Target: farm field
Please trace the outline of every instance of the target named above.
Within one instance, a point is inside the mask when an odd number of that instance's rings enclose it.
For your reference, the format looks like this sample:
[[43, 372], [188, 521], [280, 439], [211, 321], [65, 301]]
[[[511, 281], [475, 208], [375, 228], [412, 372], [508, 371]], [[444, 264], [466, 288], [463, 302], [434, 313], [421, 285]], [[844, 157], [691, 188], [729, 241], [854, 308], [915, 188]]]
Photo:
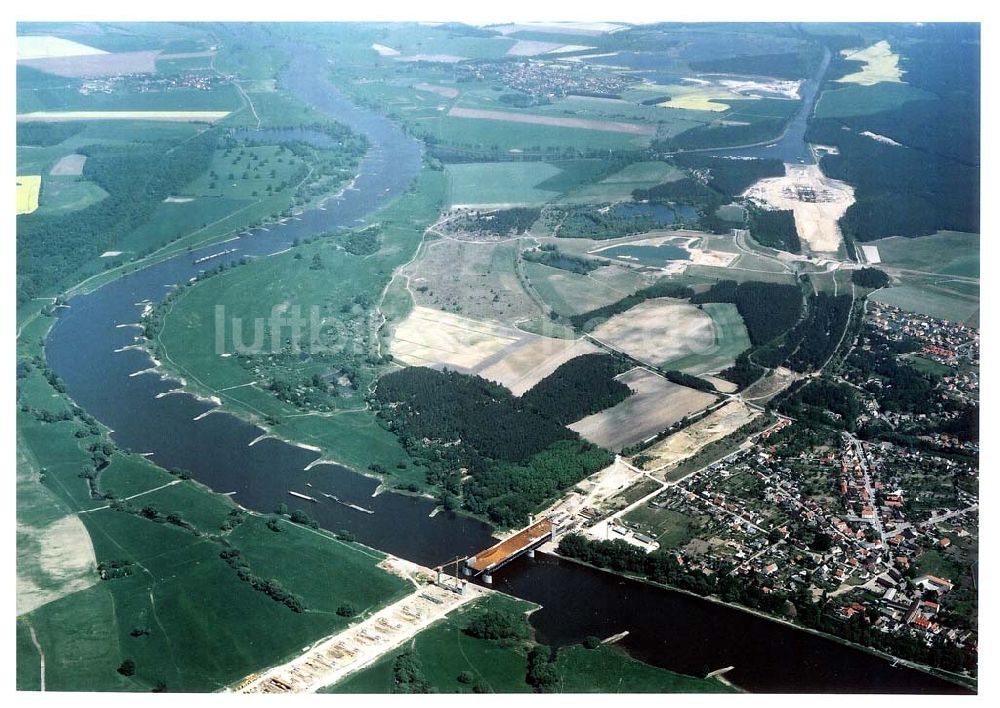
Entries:
[[740, 401], [733, 400], [697, 422], [673, 434], [643, 451], [641, 455], [653, 458], [641, 465], [644, 470], [659, 471], [690, 457], [709, 444], [726, 436], [761, 414]]
[[16, 215], [32, 213], [38, 209], [39, 205], [39, 195], [41, 188], [41, 175], [19, 175], [16, 179]]
[[624, 168], [595, 183], [582, 186], [566, 195], [562, 201], [566, 203], [600, 203], [624, 201], [632, 201], [632, 192], [636, 189], [646, 189], [665, 182], [675, 181], [683, 177], [684, 173], [676, 167], [666, 162], [639, 162], [630, 164]]
[[877, 247], [882, 265], [892, 267], [973, 278], [978, 278], [980, 274], [980, 235], [945, 231], [931, 235], [912, 238], [892, 237], [866, 243], [866, 245]]
[[527, 338], [526, 336], [502, 325], [477, 320], [424, 307], [418, 306], [413, 308], [408, 317], [396, 326], [389, 352], [398, 360], [410, 366], [441, 366], [466, 372], [471, 372], [503, 350]]
[[711, 317], [714, 336], [714, 343], [702, 351], [692, 353], [664, 362], [670, 368], [696, 375], [710, 373], [716, 373], [732, 365], [739, 354], [750, 348], [751, 344], [745, 325], [735, 305], [728, 303], [705, 303], [701, 308]]
[[409, 294], [416, 304], [480, 319], [495, 320], [511, 326], [522, 320], [540, 316], [544, 313], [525, 289], [516, 273], [518, 253], [523, 247], [523, 240], [497, 242], [472, 242], [447, 239], [425, 241], [417, 260], [400, 271], [405, 276]]
[[570, 340], [547, 337], [535, 337], [519, 346], [506, 350], [501, 358], [478, 371], [478, 376], [501, 383], [516, 395], [520, 396], [556, 370], [559, 366], [580, 355], [599, 352], [599, 349], [586, 340]]
[[57, 122], [82, 121], [127, 120], [197, 122], [215, 122], [224, 118], [229, 115], [230, 111], [196, 111], [168, 110], [146, 111], [111, 110], [107, 111], [36, 111], [17, 115], [17, 120], [23, 122]]
[[451, 208], [514, 206], [535, 206], [543, 204], [558, 196], [558, 192], [552, 191], [539, 187], [540, 184], [560, 173], [560, 169], [552, 164], [536, 162], [514, 162], [504, 163], [491, 162], [483, 163], [447, 164], [446, 171], [448, 178], [448, 201]]
[[642, 361], [657, 365], [691, 354], [701, 353], [714, 346], [715, 334], [712, 318], [702, 310], [685, 302], [668, 298], [658, 298], [643, 302], [627, 311], [611, 318], [593, 330], [592, 335], [596, 340], [605, 343]]
[[430, 136], [442, 144], [457, 146], [462, 149], [472, 149], [533, 154], [545, 153], [551, 149], [572, 148], [587, 151], [602, 151], [641, 148], [648, 144], [650, 137], [625, 133], [487, 119], [470, 119], [446, 115], [429, 118], [416, 118], [414, 122], [417, 133]]
[[390, 347], [392, 355], [402, 363], [413, 366], [444, 367], [470, 374], [476, 374], [504, 385], [519, 396], [568, 360], [581, 354], [597, 351], [596, 347], [587, 342], [539, 336], [491, 322], [483, 321], [418, 306], [396, 327]]
[[50, 177], [45, 180], [42, 195], [38, 209], [38, 215], [44, 215], [79, 210], [99, 202], [108, 197], [108, 193], [98, 185], [92, 182], [73, 177]]
[[482, 119], [496, 121], [569, 128], [628, 134], [639, 136], [651, 136], [656, 134], [655, 126], [619, 121], [597, 120], [536, 114], [510, 112], [457, 107], [453, 107], [447, 114], [452, 117], [471, 119]]
[[87, 159], [86, 155], [73, 153], [60, 158], [56, 164], [52, 166], [49, 174], [53, 176], [77, 176], [81, 175]]
[[17, 57], [18, 61], [24, 60], [57, 57], [74, 57], [98, 54], [107, 54], [103, 50], [74, 41], [50, 35], [17, 35]]
[[585, 275], [572, 272], [538, 263], [526, 262], [522, 266], [526, 277], [537, 294], [557, 314], [565, 316], [580, 314], [614, 302], [646, 285], [643, 277], [615, 266], [605, 266]]
[[874, 300], [903, 309], [932, 317], [959, 323], [967, 323], [978, 327], [979, 299], [976, 295], [968, 295], [944, 288], [931, 282], [913, 282], [880, 290], [870, 295]]
[[712, 394], [680, 386], [648, 371], [636, 368], [616, 378], [631, 388], [634, 393], [623, 401], [608, 409], [586, 417], [568, 426], [589, 441], [611, 450], [617, 451], [655, 435], [687, 415], [703, 409], [717, 399]]
[[[23, 427], [37, 431], [42, 425], [36, 422], [19, 421], [16, 448], [17, 461], [16, 474], [17, 505], [16, 510], [17, 545], [17, 614], [22, 615], [47, 603], [91, 586], [98, 582], [94, 552], [90, 539], [79, 517], [71, 513], [72, 508], [41, 483], [42, 467], [21, 431]], [[53, 390], [45, 382], [22, 394], [34, 401], [46, 401]], [[71, 447], [66, 453], [73, 455]]]
[[815, 108], [817, 118], [849, 117], [869, 115], [898, 108], [912, 101], [929, 100], [935, 98], [932, 94], [905, 83], [883, 83], [868, 85], [849, 83], [840, 88], [824, 90], [820, 95]]

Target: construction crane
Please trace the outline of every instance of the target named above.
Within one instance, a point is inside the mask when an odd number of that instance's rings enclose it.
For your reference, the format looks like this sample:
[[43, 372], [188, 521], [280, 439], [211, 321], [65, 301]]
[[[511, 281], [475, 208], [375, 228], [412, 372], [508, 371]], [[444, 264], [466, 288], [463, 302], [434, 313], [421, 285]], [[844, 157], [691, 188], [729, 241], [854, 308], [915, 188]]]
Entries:
[[[460, 564], [467, 559], [467, 556], [457, 556], [452, 559], [434, 568], [437, 575], [436, 584], [444, 588], [449, 589], [460, 594], [464, 591], [464, 586], [467, 581], [463, 581], [460, 576]], [[446, 568], [454, 564], [454, 584], [450, 586], [447, 580], [447, 575], [445, 572]]]

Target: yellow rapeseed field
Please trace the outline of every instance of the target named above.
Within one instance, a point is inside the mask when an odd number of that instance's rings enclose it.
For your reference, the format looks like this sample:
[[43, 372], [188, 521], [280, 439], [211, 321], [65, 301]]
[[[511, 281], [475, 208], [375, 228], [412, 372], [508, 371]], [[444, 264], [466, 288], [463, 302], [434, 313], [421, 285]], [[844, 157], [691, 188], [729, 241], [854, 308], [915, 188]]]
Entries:
[[38, 208], [41, 179], [41, 175], [30, 175], [28, 176], [17, 176], [16, 181], [17, 182], [16, 193], [17, 214], [28, 214], [34, 212]]

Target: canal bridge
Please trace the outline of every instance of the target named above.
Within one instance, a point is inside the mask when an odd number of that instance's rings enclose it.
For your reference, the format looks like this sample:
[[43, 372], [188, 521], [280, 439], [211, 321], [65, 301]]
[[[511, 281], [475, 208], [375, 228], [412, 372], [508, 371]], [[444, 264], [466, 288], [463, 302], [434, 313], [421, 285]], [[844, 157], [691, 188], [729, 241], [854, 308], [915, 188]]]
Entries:
[[464, 575], [482, 576], [483, 581], [488, 584], [492, 583], [492, 573], [524, 554], [533, 555], [536, 548], [551, 540], [554, 541], [558, 533], [563, 530], [548, 517], [530, 525], [517, 533], [487, 549], [465, 559], [463, 570]]

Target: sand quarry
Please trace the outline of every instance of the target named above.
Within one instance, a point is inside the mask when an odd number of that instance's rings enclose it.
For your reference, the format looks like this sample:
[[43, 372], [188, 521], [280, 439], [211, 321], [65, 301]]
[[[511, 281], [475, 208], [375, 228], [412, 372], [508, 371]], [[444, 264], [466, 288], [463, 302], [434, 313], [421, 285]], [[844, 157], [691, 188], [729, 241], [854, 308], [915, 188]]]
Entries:
[[808, 250], [814, 253], [835, 254], [841, 248], [842, 236], [838, 222], [855, 199], [853, 187], [843, 182], [827, 178], [821, 171], [818, 165], [803, 165], [785, 164], [785, 176], [765, 179], [754, 184], [744, 195], [761, 206], [771, 209], [793, 211], [798, 236]]
[[429, 308], [417, 306], [396, 328], [390, 348], [392, 355], [401, 362], [409, 365], [451, 369], [495, 381], [507, 387], [516, 395], [521, 395], [565, 362], [579, 355], [599, 351], [594, 345], [582, 340], [568, 340], [543, 337], [495, 323], [478, 320]]

